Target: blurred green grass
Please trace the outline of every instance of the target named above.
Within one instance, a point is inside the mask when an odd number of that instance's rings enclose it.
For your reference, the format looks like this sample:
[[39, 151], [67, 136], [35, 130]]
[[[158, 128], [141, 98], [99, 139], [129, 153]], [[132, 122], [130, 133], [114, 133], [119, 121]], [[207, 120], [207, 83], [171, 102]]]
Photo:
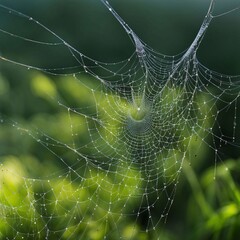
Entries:
[[[78, 115], [72, 115], [70, 120], [75, 122], [69, 123], [69, 111], [56, 103], [58, 99], [63, 99], [61, 95], [70, 96], [69, 101], [78, 106], [92, 106], [92, 99], [88, 97], [87, 89], [73, 78], [65, 78], [54, 81], [46, 75], [35, 72], [26, 84], [30, 90], [32, 111], [28, 109], [30, 113], [26, 119], [21, 119], [19, 124], [3, 118], [5, 122], [0, 125], [1, 153], [1, 174], [0, 189], [1, 214], [0, 231], [3, 237], [22, 239], [43, 239], [47, 234], [47, 229], [51, 230], [49, 239], [58, 239], [60, 235], [64, 239], [102, 239], [107, 228], [109, 232], [117, 222], [119, 233], [114, 232], [110, 239], [118, 239], [118, 233], [128, 239], [164, 239], [168, 240], [189, 239], [237, 239], [239, 235], [240, 190], [239, 185], [239, 160], [226, 160], [221, 164], [214, 165], [214, 160], [209, 157], [207, 146], [201, 143], [201, 133], [190, 141], [187, 155], [188, 159], [184, 163], [182, 176], [167, 223], [157, 230], [154, 235], [148, 234], [134, 228], [132, 218], [122, 221], [120, 216], [122, 205], [127, 200], [132, 202], [132, 207], [139, 202], [130, 197], [138, 194], [141, 199], [141, 192], [136, 192], [136, 186], [141, 184], [141, 177], [137, 171], [129, 170], [122, 173], [124, 181], [108, 174], [102, 173], [92, 169], [89, 173], [84, 173], [85, 178], [81, 179], [73, 174], [61, 171], [63, 167], [59, 158], [64, 157], [68, 167], [72, 165], [77, 156], [72, 153], [68, 155], [66, 147], [62, 149], [53, 147], [56, 155], [46, 149], [46, 144], [51, 145], [51, 140], [44, 139], [52, 137], [62, 143], [70, 143], [75, 136], [70, 135], [70, 125], [77, 126], [76, 141], [89, 141], [86, 135], [87, 127]], [[201, 169], [201, 164], [210, 160], [208, 168]], [[2, 88], [2, 99], [5, 91], [15, 91], [10, 89]], [[102, 107], [107, 108], [104, 98], [102, 98]], [[158, 218], [160, 214], [156, 211], [152, 217]], [[107, 210], [112, 200], [111, 213]], [[7, 79], [1, 79], [2, 83], [6, 85]], [[79, 96], [86, 95], [83, 102]], [[99, 202], [99, 207], [94, 206], [94, 202]], [[175, 173], [168, 172], [169, 177]], [[107, 194], [110, 188], [111, 195]], [[34, 111], [37, 106], [39, 111]], [[53, 140], [53, 145], [58, 145]], [[45, 148], [39, 143], [44, 143]], [[60, 178], [55, 180], [54, 176]]]
[[[91, 92], [84, 88], [74, 78], [52, 78], [38, 72], [27, 71], [14, 66], [8, 66], [2, 64], [0, 82], [0, 110], [2, 123], [0, 125], [0, 159], [1, 167], [0, 184], [0, 239], [43, 239], [48, 233], [48, 228], [56, 234], [49, 235], [49, 239], [58, 239], [61, 234], [63, 239], [102, 239], [105, 233], [103, 229], [111, 230], [117, 222], [119, 233], [114, 232], [111, 239], [118, 239], [119, 234], [128, 239], [145, 240], [149, 239], [174, 240], [184, 239], [209, 240], [234, 240], [240, 238], [240, 190], [239, 186], [240, 160], [236, 159], [224, 159], [224, 163], [218, 162], [216, 166], [210, 149], [200, 143], [201, 139], [193, 137], [188, 150], [189, 158], [183, 168], [183, 173], [174, 200], [174, 204], [169, 214], [168, 221], [153, 235], [140, 231], [141, 227], [133, 229], [134, 221], [130, 218], [126, 221], [122, 221], [118, 214], [114, 215], [107, 212], [109, 200], [104, 189], [98, 193], [98, 198], [103, 200], [102, 206], [96, 209], [93, 199], [89, 200], [104, 178], [104, 183], [109, 183], [111, 188], [113, 184], [113, 178], [99, 175], [94, 171], [81, 183], [83, 187], [79, 187], [79, 182], [75, 182], [76, 176], [70, 176], [63, 172], [61, 162], [58, 157], [63, 155], [70, 167], [76, 158], [75, 154], [63, 147], [55, 148], [57, 156], [53, 155], [36, 140], [42, 139], [44, 144], [49, 141], [45, 139], [51, 136], [63, 143], [71, 143], [74, 137], [80, 146], [89, 141], [85, 121], [77, 114], [71, 114], [71, 120], [76, 128], [77, 136], [71, 136], [70, 131], [69, 113], [66, 108], [60, 106], [56, 103], [60, 101], [72, 107], [85, 107], [86, 114], [94, 114], [94, 102], [90, 96]], [[111, 208], [118, 212], [129, 193], [137, 194], [136, 187], [141, 179], [137, 172], [131, 171], [125, 173], [125, 183], [129, 188], [121, 187], [113, 190], [113, 198], [120, 198], [119, 203]], [[226, 67], [226, 71], [238, 69], [239, 65], [233, 55], [231, 67]], [[48, 181], [52, 173], [56, 173], [54, 177], [62, 175], [61, 179]], [[222, 64], [211, 60], [210, 63], [221, 69]], [[26, 59], [30, 53], [31, 60], [35, 58], [31, 51], [25, 51]], [[99, 54], [89, 45], [88, 50], [93, 54]], [[89, 224], [79, 224], [83, 216]], [[99, 103], [106, 108], [106, 103], [103, 98]], [[109, 55], [113, 52], [113, 45], [109, 49]], [[198, 99], [199, 103], [203, 109], [202, 99]], [[158, 218], [159, 213], [157, 211], [153, 217]], [[206, 54], [208, 48], [202, 53], [202, 55]], [[132, 205], [136, 204], [133, 198]], [[210, 36], [208, 40], [215, 39]], [[14, 42], [9, 45], [14, 47]], [[127, 54], [127, 49], [122, 55]], [[86, 77], [86, 81], [92, 80]], [[94, 219], [92, 209], [95, 213]], [[64, 55], [60, 58], [64, 60]], [[46, 54], [45, 50], [43, 60]]]

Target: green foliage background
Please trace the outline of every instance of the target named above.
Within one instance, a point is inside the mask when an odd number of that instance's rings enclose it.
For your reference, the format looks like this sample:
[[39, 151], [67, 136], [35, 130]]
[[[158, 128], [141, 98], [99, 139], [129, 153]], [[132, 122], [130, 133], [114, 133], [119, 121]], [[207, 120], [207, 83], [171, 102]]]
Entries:
[[[45, 218], [51, 215], [56, 218], [49, 227], [56, 233], [48, 237], [52, 239], [73, 239], [103, 239], [104, 229], [91, 216], [94, 206], [88, 196], [93, 196], [101, 177], [94, 173], [83, 183], [74, 182], [74, 175], [48, 182], [52, 173], [59, 172], [62, 168], [58, 159], [33, 138], [42, 139], [43, 135], [35, 135], [35, 127], [63, 143], [71, 141], [69, 117], [68, 112], [56, 103], [60, 100], [69, 106], [80, 107], [93, 104], [89, 91], [72, 77], [52, 77], [37, 71], [32, 71], [0, 61], [0, 111], [2, 123], [0, 127], [0, 214], [0, 239], [43, 239], [46, 235]], [[205, 145], [201, 144], [199, 138], [191, 142], [188, 152], [191, 157], [185, 163], [173, 206], [170, 211], [167, 223], [162, 225], [153, 235], [140, 231], [145, 226], [141, 226], [133, 231], [131, 227], [134, 223], [130, 217], [127, 221], [119, 221], [112, 216], [107, 227], [110, 231], [117, 220], [119, 232], [127, 239], [159, 239], [163, 240], [196, 239], [238, 239], [240, 235], [240, 195], [239, 180], [240, 170], [239, 149], [230, 147], [223, 149], [224, 158], [215, 164], [213, 152]], [[127, 56], [133, 49], [129, 40], [118, 25], [97, 1], [84, 1], [80, 4], [76, 1], [37, 1], [32, 4], [14, 1], [0, 1], [38, 19], [81, 51], [94, 58], [105, 61], [117, 61]], [[205, 13], [207, 4], [198, 2], [196, 6], [187, 1], [190, 7], [182, 7], [176, 0], [174, 8], [165, 1], [161, 4], [152, 3], [148, 6], [141, 0], [136, 6], [136, 1], [120, 3], [114, 0], [112, 4], [141, 37], [152, 46], [165, 53], [175, 54], [188, 46], [197, 30]], [[239, 57], [237, 43], [230, 46], [224, 36], [228, 32], [236, 42], [240, 37], [240, 31], [237, 35], [230, 34], [229, 25], [233, 28], [240, 21], [238, 16], [234, 13], [215, 22], [207, 35], [199, 52], [199, 58], [208, 66], [222, 72], [233, 73], [239, 72]], [[42, 67], [66, 65], [72, 65], [72, 57], [61, 49], [39, 51], [30, 44], [19, 41], [15, 38], [6, 39], [5, 35], [0, 35], [0, 51], [10, 57], [33, 65], [37, 64]], [[48, 39], [51, 38], [30, 24], [27, 29], [19, 30], [35, 39]], [[2, 26], [13, 30], [19, 20], [7, 18], [3, 13], [0, 17]], [[138, 173], [130, 170], [125, 179], [127, 186], [135, 186]], [[65, 157], [70, 165], [76, 156], [56, 148], [57, 155]], [[113, 193], [123, 199], [131, 193], [132, 189], [119, 189]], [[86, 128], [83, 123], [78, 130], [82, 142], [86, 136]], [[96, 219], [106, 217], [107, 213], [100, 209], [95, 210]], [[78, 223], [83, 215], [91, 220], [88, 225]], [[219, 119], [225, 124], [224, 129], [228, 129], [231, 121]], [[71, 119], [77, 122], [82, 121], [78, 115]], [[109, 201], [101, 191], [99, 197]], [[113, 234], [110, 239], [118, 239], [119, 235]], [[85, 76], [85, 81], [95, 82], [90, 78]], [[199, 9], [199, 15], [194, 13], [195, 8]], [[228, 54], [231, 61], [224, 60]], [[47, 209], [43, 204], [50, 202]], [[79, 209], [78, 202], [84, 203]], [[176, 21], [172, 21], [169, 16], [173, 16]], [[60, 218], [65, 214], [65, 222]], [[62, 232], [58, 233], [58, 229], [66, 229]], [[24, 176], [34, 180], [25, 180]], [[122, 208], [116, 204], [115, 209]], [[41, 203], [43, 195], [45, 200]], [[130, 7], [126, 10], [125, 5]]]

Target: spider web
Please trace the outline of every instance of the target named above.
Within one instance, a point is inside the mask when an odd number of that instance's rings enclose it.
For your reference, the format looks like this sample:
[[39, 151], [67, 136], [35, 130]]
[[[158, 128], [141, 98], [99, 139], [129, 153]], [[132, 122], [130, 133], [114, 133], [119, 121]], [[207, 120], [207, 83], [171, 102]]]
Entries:
[[[53, 92], [52, 100], [60, 107], [61, 115], [52, 121], [56, 121], [47, 129], [25, 127], [21, 124], [0, 118], [4, 125], [10, 124], [22, 134], [34, 139], [35, 144], [42, 147], [45, 153], [44, 157], [51, 159], [51, 164], [46, 160], [40, 163], [50, 171], [41, 169], [40, 176], [27, 172], [15, 158], [1, 160], [1, 210], [0, 231], [4, 239], [137, 239], [141, 236], [145, 239], [157, 239], [161, 223], [166, 221], [175, 196], [181, 172], [185, 164], [191, 162], [196, 152], [196, 145], [205, 145], [215, 153], [215, 164], [220, 157], [221, 146], [230, 145], [238, 147], [236, 136], [238, 99], [240, 94], [240, 77], [225, 75], [208, 69], [197, 59], [197, 51], [211, 22], [225, 14], [214, 15], [214, 1], [211, 1], [208, 11], [198, 32], [191, 45], [179, 55], [170, 56], [159, 53], [143, 42], [106, 0], [100, 1], [123, 28], [135, 49], [129, 57], [119, 62], [107, 63], [93, 59], [78, 50], [46, 26], [31, 17], [2, 5], [1, 10], [9, 17], [20, 19], [40, 29], [52, 38], [51, 42], [36, 40], [2, 28], [0, 30], [2, 34], [30, 45], [67, 50], [75, 63], [73, 67], [48, 68], [30, 64], [1, 55], [0, 59], [5, 62], [66, 79], [64, 83], [66, 88], [74, 86], [70, 91], [79, 101], [73, 105]], [[219, 123], [219, 117], [228, 109], [233, 109], [231, 136], [226, 134]], [[58, 129], [58, 124], [61, 120], [68, 126], [64, 129]], [[38, 82], [48, 82], [47, 77], [42, 77]], [[55, 165], [55, 171], [51, 172], [51, 165]], [[7, 179], [13, 179], [10, 183]]]

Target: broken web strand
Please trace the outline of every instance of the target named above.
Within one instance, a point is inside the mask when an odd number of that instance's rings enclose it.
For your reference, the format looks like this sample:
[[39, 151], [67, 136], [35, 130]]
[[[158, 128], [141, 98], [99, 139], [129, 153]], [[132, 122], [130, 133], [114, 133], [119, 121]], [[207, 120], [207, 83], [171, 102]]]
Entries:
[[[152, 219], [152, 212], [162, 198], [167, 197], [167, 202], [160, 219], [166, 218], [173, 201], [178, 179], [181, 171], [183, 160], [187, 158], [187, 149], [190, 141], [185, 145], [180, 156], [174, 150], [182, 147], [182, 143], [188, 138], [192, 139], [192, 132], [199, 136], [198, 128], [208, 133], [214, 138], [224, 139], [225, 135], [214, 136], [211, 127], [207, 130], [204, 123], [212, 112], [214, 104], [218, 101], [224, 101], [221, 97], [223, 93], [234, 95], [234, 91], [239, 89], [236, 80], [229, 89], [229, 83], [235, 78], [215, 73], [207, 69], [198, 62], [195, 54], [210, 21], [207, 20], [200, 30], [198, 35], [189, 49], [181, 55], [173, 57], [169, 57], [156, 53], [140, 40], [132, 30], [128, 33], [136, 46], [136, 50], [130, 58], [120, 63], [101, 63], [85, 56], [58, 37], [63, 45], [67, 47], [82, 68], [81, 71], [75, 73], [75, 78], [81, 81], [81, 73], [88, 73], [101, 82], [104, 87], [100, 94], [100, 99], [105, 99], [106, 108], [96, 103], [96, 117], [81, 113], [81, 109], [75, 110], [62, 104], [67, 109], [73, 134], [77, 134], [77, 130], [73, 130], [77, 123], [72, 123], [74, 115], [83, 116], [91, 141], [80, 148], [75, 140], [72, 147], [47, 136], [48, 140], [42, 142], [45, 147], [54, 154], [53, 148], [60, 146], [81, 156], [76, 162], [80, 163], [85, 158], [86, 172], [82, 175], [77, 174], [77, 178], [88, 180], [87, 172], [92, 169], [98, 169], [99, 174], [103, 173], [103, 177], [97, 181], [97, 187], [90, 197], [91, 203], [99, 207], [101, 196], [97, 200], [93, 197], [105, 189], [103, 184], [108, 183], [112, 187], [106, 191], [113, 200], [114, 183], [108, 178], [112, 174], [122, 177], [123, 183], [130, 177], [121, 172], [126, 169], [121, 164], [128, 167], [130, 172], [133, 168], [135, 173], [140, 172], [142, 176], [138, 178], [141, 184], [131, 187], [140, 189], [139, 195], [141, 200], [137, 211], [133, 213], [136, 223], [135, 227], [137, 230], [138, 220], [145, 212], [149, 218], [146, 232], [157, 227], [158, 221]], [[191, 110], [196, 103], [195, 96], [198, 92], [206, 92], [208, 96], [206, 104], [213, 107], [204, 111], [200, 109], [202, 116], [199, 121], [196, 115], [191, 117]], [[78, 173], [78, 169], [61, 158], [60, 160], [66, 162], [67, 173], [61, 175], [66, 178], [73, 173]], [[120, 213], [129, 217], [130, 213], [124, 211], [131, 200], [131, 194], [128, 192]], [[115, 200], [105, 201], [100, 208], [107, 209], [108, 213], [113, 212], [112, 204]], [[180, 138], [176, 132], [185, 128], [189, 132], [188, 136]], [[90, 88], [95, 103], [99, 102], [99, 95], [97, 90]], [[125, 155], [118, 150], [119, 143], [129, 146]], [[83, 149], [93, 147], [94, 151], [93, 155], [81, 154]], [[101, 130], [103, 128], [115, 140], [111, 141], [105, 137]], [[218, 95], [208, 89], [210, 85], [215, 87], [220, 91]], [[48, 69], [34, 68], [59, 75], [54, 69]], [[101, 76], [96, 75], [98, 67], [105, 71], [105, 75]], [[144, 113], [139, 113], [138, 106], [146, 108]], [[117, 135], [110, 129], [112, 125], [116, 126], [115, 133], [124, 133]], [[189, 100], [185, 106], [177, 106], [181, 101], [184, 105], [184, 100]], [[120, 66], [118, 71], [109, 69], [114, 66]], [[126, 102], [120, 97], [113, 95], [115, 93], [121, 94]], [[107, 159], [106, 163], [101, 162], [101, 156]], [[237, 104], [238, 94], [234, 102], [225, 104]], [[36, 139], [38, 141], [45, 133], [41, 133]], [[156, 166], [158, 157], [162, 166]], [[200, 136], [202, 140], [209, 144], [205, 137]], [[217, 150], [217, 145], [211, 145], [212, 149]], [[112, 224], [117, 225], [119, 220], [114, 220]], [[219, 85], [219, 78], [223, 79], [221, 85]], [[193, 111], [200, 110], [195, 105]], [[173, 184], [173, 190], [167, 190]], [[137, 99], [144, 93], [144, 98]], [[119, 168], [111, 170], [114, 165]], [[193, 123], [197, 119], [197, 127]], [[211, 17], [211, 10], [207, 16]], [[169, 169], [174, 171], [166, 173]], [[87, 190], [89, 185], [85, 182]], [[171, 131], [171, 136], [166, 131]], [[52, 140], [52, 145], [47, 141]], [[137, 196], [137, 191], [132, 194]], [[152, 171], [148, 169], [154, 169], [158, 171]], [[26, 64], [25, 67], [32, 67]], [[152, 200], [155, 194], [156, 199]], [[106, 218], [106, 225], [109, 223]], [[130, 87], [122, 90], [126, 86]], [[102, 114], [107, 115], [102, 118]], [[142, 117], [147, 121], [142, 121]], [[94, 174], [90, 174], [94, 179]], [[147, 80], [148, 85], [144, 84]], [[106, 150], [107, 145], [110, 149]], [[72, 183], [76, 180], [71, 179]], [[167, 155], [162, 152], [166, 151]]]

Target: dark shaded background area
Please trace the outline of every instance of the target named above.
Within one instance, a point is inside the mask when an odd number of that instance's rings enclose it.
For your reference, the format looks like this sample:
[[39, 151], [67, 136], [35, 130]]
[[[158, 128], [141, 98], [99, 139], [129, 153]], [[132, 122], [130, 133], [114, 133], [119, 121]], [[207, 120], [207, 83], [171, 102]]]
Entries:
[[[100, 1], [81, 1], [71, 0], [66, 3], [66, 1], [46, 0], [33, 2], [25, 1], [12, 1], [1, 1], [1, 3], [6, 5], [33, 17], [60, 36], [74, 47], [88, 56], [101, 61], [116, 61], [127, 57], [132, 52], [133, 47], [127, 35], [119, 24], [103, 5]], [[174, 55], [184, 50], [190, 45], [198, 30], [207, 11], [209, 1], [193, 1], [185, 0], [180, 2], [176, 0], [168, 1], [150, 1], [146, 4], [143, 0], [119, 1], [114, 0], [111, 4], [142, 40], [155, 50], [168, 55]], [[205, 65], [212, 69], [222, 72], [233, 74], [239, 73], [237, 60], [239, 55], [239, 49], [237, 46], [240, 39], [240, 35], [238, 29], [239, 15], [239, 11], [236, 11], [220, 18], [215, 19], [212, 23], [199, 50], [199, 58]], [[57, 49], [52, 57], [53, 47], [42, 52], [33, 51], [29, 51], [35, 47], [29, 44], [15, 38], [9, 39], [6, 43], [1, 33], [1, 52], [9, 54], [13, 54], [19, 59], [29, 60], [33, 63], [39, 61], [42, 65], [46, 65], [58, 63], [66, 64], [72, 61], [72, 57], [65, 51]], [[1, 10], [1, 27], [32, 38], [38, 40], [55, 40], [52, 36], [35, 25], [8, 14]], [[232, 9], [239, 5], [237, 0], [226, 1], [220, 0], [216, 3], [215, 13], [220, 14]], [[46, 59], [46, 52], [49, 54]], [[69, 58], [65, 58], [67, 54]]]
[[[240, 236], [239, 229], [239, 197], [232, 197], [239, 194], [239, 149], [229, 146], [222, 148], [221, 158], [224, 160], [232, 175], [229, 177], [228, 173], [222, 172], [222, 162], [219, 162], [219, 181], [212, 183], [212, 174], [215, 168], [214, 155], [210, 149], [204, 149], [192, 162], [194, 169], [188, 168], [184, 172], [176, 197], [175, 204], [171, 210], [167, 224], [164, 225], [165, 230], [162, 239], [237, 239]], [[112, 16], [99, 0], [40, 0], [37, 1], [22, 0], [13, 0], [0, 1], [2, 4], [33, 17], [81, 52], [97, 60], [105, 62], [115, 62], [129, 57], [134, 50], [134, 48], [128, 36], [119, 24]], [[144, 1], [144, 0], [113, 0], [109, 1], [122, 18], [128, 23], [139, 37], [155, 50], [168, 55], [175, 55], [183, 51], [190, 45], [196, 34], [208, 9], [209, 0], [159, 0]], [[15, 121], [25, 122], [27, 127], [34, 123], [32, 120], [36, 115], [42, 114], [42, 118], [51, 114], [56, 114], [60, 110], [47, 100], [37, 97], [32, 90], [30, 83], [32, 78], [39, 73], [26, 70], [28, 69], [13, 64], [0, 61], [0, 72], [4, 81], [0, 82], [0, 114]], [[232, 75], [240, 74], [240, 11], [239, 10], [215, 19], [213, 21], [205, 36], [197, 56], [202, 63], [213, 70]], [[67, 49], [60, 46], [42, 46], [0, 33], [0, 54], [10, 59], [41, 68], [68, 67], [77, 64]], [[9, 12], [0, 8], [0, 29], [38, 41], [57, 42], [56, 38], [26, 19], [9, 14]], [[16, 130], [11, 128], [5, 133], [2, 131], [0, 156], [11, 154], [13, 155], [35, 154], [39, 159], [47, 159], [50, 154], [46, 150], [45, 154], [32, 139], [20, 137]], [[219, 0], [216, 5], [216, 14], [220, 14], [234, 8], [240, 4], [237, 0]], [[218, 120], [226, 134], [231, 135], [233, 119], [229, 117], [234, 109], [230, 109], [226, 114], [222, 114], [220, 119]], [[235, 215], [228, 212], [224, 215], [224, 208], [221, 208], [223, 202], [223, 206], [233, 206], [229, 204], [235, 204], [237, 210]], [[51, 76], [52, 81], [57, 85], [60, 92], [64, 92], [59, 76]], [[203, 214], [207, 204], [212, 205], [214, 214]], [[239, 115], [237, 115], [237, 131], [240, 132]], [[228, 213], [229, 218], [225, 217], [223, 223], [220, 220]], [[234, 190], [229, 188], [232, 183], [235, 187]], [[141, 219], [143, 225], [146, 223], [144, 218]], [[69, 100], [74, 105], [74, 100]], [[237, 109], [239, 112], [240, 104]], [[9, 120], [10, 126], [12, 122]]]

